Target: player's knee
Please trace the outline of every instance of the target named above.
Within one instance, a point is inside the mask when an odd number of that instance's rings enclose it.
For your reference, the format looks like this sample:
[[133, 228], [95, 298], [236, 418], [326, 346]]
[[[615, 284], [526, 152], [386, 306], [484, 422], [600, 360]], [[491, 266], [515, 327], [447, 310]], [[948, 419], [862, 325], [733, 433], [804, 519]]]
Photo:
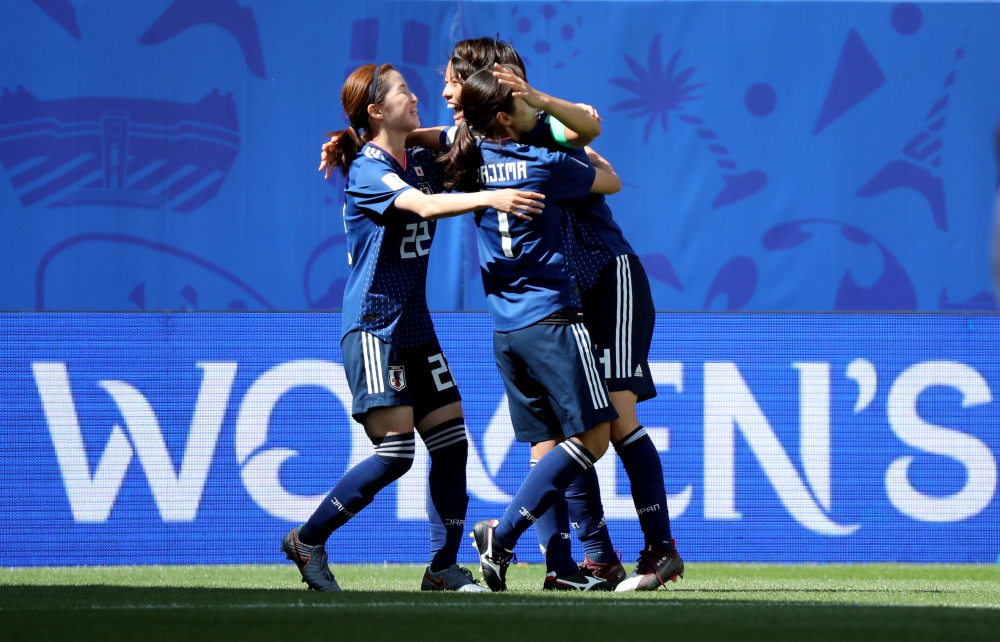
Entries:
[[605, 440], [597, 442], [587, 449], [591, 451], [594, 458], [598, 460], [602, 458], [607, 451], [609, 444], [609, 440], [605, 439]]
[[403, 434], [391, 435], [381, 439], [373, 440], [375, 447], [375, 457], [387, 467], [389, 476], [397, 479], [407, 472], [412, 465], [415, 451], [415, 441], [413, 432]]
[[580, 442], [591, 454], [595, 460], [599, 460], [606, 452], [609, 446], [610, 440], [610, 422], [604, 422], [577, 436], [577, 438]]
[[421, 435], [432, 461], [438, 458], [447, 458], [450, 463], [459, 463], [464, 467], [468, 454], [468, 442], [464, 418], [460, 417], [447, 420], [425, 431]]

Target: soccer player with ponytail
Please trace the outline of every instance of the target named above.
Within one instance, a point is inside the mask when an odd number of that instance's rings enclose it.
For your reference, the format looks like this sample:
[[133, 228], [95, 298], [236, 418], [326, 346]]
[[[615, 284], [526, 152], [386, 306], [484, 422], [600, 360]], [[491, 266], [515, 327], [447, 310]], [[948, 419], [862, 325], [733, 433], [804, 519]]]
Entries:
[[[581, 290], [585, 322], [596, 345], [599, 361], [619, 418], [611, 422], [611, 439], [628, 477], [645, 544], [635, 570], [626, 578], [613, 548], [601, 511], [595, 511], [592, 502], [581, 514], [583, 491], [597, 482], [579, 478], [567, 490], [574, 527], [586, 554], [582, 567], [612, 583], [623, 579], [616, 590], [654, 590], [669, 580], [682, 576], [685, 568], [672, 539], [661, 462], [657, 450], [637, 419], [636, 403], [656, 396], [647, 361], [655, 319], [652, 295], [643, 266], [616, 223], [603, 195], [591, 194], [581, 200], [564, 200], [563, 228], [567, 263]], [[498, 71], [500, 80], [538, 109], [551, 108], [554, 102], [544, 100], [525, 82], [523, 61], [510, 44], [494, 38], [476, 38], [456, 42], [445, 72], [442, 95], [453, 112], [456, 125], [463, 121], [462, 91], [465, 81], [480, 69], [492, 69], [494, 64], [512, 64], [521, 70], [522, 78]], [[600, 133], [599, 116], [592, 107], [557, 101], [558, 119], [545, 112], [525, 139], [529, 144], [584, 157], [612, 172], [610, 165], [587, 145]], [[567, 502], [559, 500], [534, 524], [547, 564], [544, 588], [556, 590], [588, 589], [574, 580], [576, 567], [568, 538]], [[458, 128], [415, 129], [406, 143], [446, 149]], [[532, 463], [556, 446], [557, 439], [532, 444]], [[327, 167], [332, 141], [323, 146], [321, 170]]]
[[345, 291], [342, 322], [344, 366], [353, 398], [352, 414], [375, 445], [375, 454], [346, 472], [307, 522], [285, 535], [281, 549], [296, 564], [309, 588], [325, 591], [341, 590], [328, 566], [325, 544], [332, 533], [370, 503], [380, 490], [403, 475], [413, 463], [415, 426], [430, 454], [428, 513], [431, 523], [431, 558], [420, 587], [425, 590], [483, 591], [467, 570], [456, 565], [468, 501], [465, 472], [468, 446], [460, 396], [436, 337], [426, 302], [427, 257], [435, 230], [435, 219], [490, 207], [512, 212], [514, 217], [541, 213], [543, 195], [514, 189], [470, 194], [442, 194], [440, 176], [435, 157], [420, 149], [405, 150], [406, 135], [419, 127], [416, 100], [401, 74], [388, 65], [366, 65], [354, 70], [343, 86], [341, 100], [351, 125], [335, 136], [330, 162], [347, 176], [344, 215], [351, 270]]
[[[506, 389], [512, 422], [517, 440], [532, 443], [561, 439], [530, 471], [500, 520], [479, 521], [472, 530], [487, 585], [495, 591], [506, 589], [505, 577], [515, 544], [522, 533], [552, 507], [578, 477], [593, 472], [593, 466], [608, 448], [610, 421], [617, 418], [595, 360], [576, 288], [565, 262], [559, 199], [584, 197], [591, 192], [615, 193], [621, 185], [615, 174], [564, 154], [522, 144], [523, 139], [537, 125], [537, 112], [496, 79], [489, 69], [472, 74], [463, 85], [464, 120], [457, 128], [452, 146], [443, 159], [446, 188], [473, 193], [511, 187], [545, 194], [548, 206], [543, 214], [526, 222], [497, 207], [475, 212], [481, 269], [489, 308], [494, 324], [494, 355]], [[578, 568], [572, 581], [580, 588], [614, 587], [605, 580]], [[599, 490], [588, 497], [599, 505]], [[517, 67], [506, 66], [507, 72], [519, 74]]]
[[[684, 564], [672, 539], [662, 466], [658, 451], [637, 418], [636, 403], [657, 396], [647, 360], [655, 321], [655, 309], [648, 279], [640, 260], [618, 226], [603, 195], [590, 193], [583, 199], [562, 200], [567, 262], [581, 291], [585, 322], [596, 344], [598, 360], [619, 418], [611, 422], [611, 440], [629, 479], [633, 500], [645, 542], [634, 571], [617, 584], [616, 591], [650, 591], [684, 575]], [[570, 514], [586, 554], [583, 565], [599, 576], [612, 577], [622, 573], [601, 515], [573, 515], [584, 499], [578, 483], [567, 492]], [[592, 123], [577, 111], [561, 110], [558, 121], [547, 117], [547, 125], [534, 128], [528, 138], [530, 144], [560, 150], [579, 159], [588, 158], [593, 165], [613, 171], [608, 162], [598, 155], [575, 130], [584, 131]], [[499, 70], [493, 75], [530, 105], [543, 106], [543, 100], [521, 75]], [[546, 558], [549, 566], [569, 566], [559, 549]], [[532, 455], [535, 459], [555, 446], [555, 441], [534, 445]], [[547, 531], [540, 534], [542, 539], [553, 537]]]

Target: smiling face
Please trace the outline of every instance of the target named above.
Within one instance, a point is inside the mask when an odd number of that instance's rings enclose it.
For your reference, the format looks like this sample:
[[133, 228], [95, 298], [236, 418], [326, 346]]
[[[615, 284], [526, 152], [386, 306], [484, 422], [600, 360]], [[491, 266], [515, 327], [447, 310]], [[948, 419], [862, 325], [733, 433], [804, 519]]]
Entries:
[[409, 132], [419, 127], [420, 123], [417, 107], [417, 98], [409, 89], [402, 74], [392, 69], [381, 82], [386, 83], [388, 87], [384, 101], [380, 104], [368, 106], [370, 118], [373, 122], [378, 122], [382, 128], [395, 131]]
[[462, 87], [462, 83], [454, 72], [452, 63], [449, 62], [445, 71], [444, 80], [444, 87], [442, 94], [447, 103], [448, 107], [453, 110], [453, 116], [455, 125], [459, 125], [463, 119], [463, 113], [461, 99]]

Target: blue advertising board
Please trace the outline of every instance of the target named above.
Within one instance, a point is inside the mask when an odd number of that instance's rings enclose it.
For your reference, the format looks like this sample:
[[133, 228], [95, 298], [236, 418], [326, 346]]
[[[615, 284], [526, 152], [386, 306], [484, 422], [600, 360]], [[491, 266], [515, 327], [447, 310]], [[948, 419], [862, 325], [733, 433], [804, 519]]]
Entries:
[[[453, 124], [441, 92], [441, 70], [458, 39], [493, 35], [512, 41], [525, 58], [529, 80], [545, 92], [595, 106], [605, 121], [595, 148], [615, 166], [625, 187], [608, 201], [650, 277], [658, 310], [932, 311], [994, 310], [987, 241], [998, 176], [991, 134], [1000, 113], [1000, 5], [990, 2], [620, 2], [317, 0], [5, 0], [0, 28], [0, 310], [338, 310], [349, 268], [341, 216], [344, 181], [337, 173], [326, 181], [316, 172], [324, 133], [345, 126], [339, 95], [345, 75], [361, 64], [391, 62], [417, 94], [425, 126]], [[434, 310], [485, 310], [472, 223], [467, 217], [441, 223], [431, 256], [429, 302]]]
[[[676, 313], [658, 315], [650, 366], [659, 396], [639, 406], [639, 416], [661, 454], [674, 533], [685, 559], [746, 562], [993, 562], [1000, 551], [996, 461], [1000, 453], [1000, 357], [994, 343], [1000, 332], [1000, 317], [987, 314], [916, 314]], [[345, 469], [372, 453], [371, 444], [346, 410], [351, 404], [339, 346], [340, 318], [336, 313], [243, 313], [0, 313], [0, 566], [191, 563], [275, 563], [284, 559], [277, 549], [284, 532], [304, 521]], [[439, 338], [461, 390], [471, 444], [469, 462], [469, 521], [498, 516], [528, 470], [529, 449], [515, 441], [491, 346], [492, 325], [486, 314], [435, 314]], [[333, 536], [329, 547], [332, 563], [424, 562], [427, 556], [426, 451], [420, 445], [413, 468]], [[626, 477], [612, 450], [597, 464], [612, 538], [627, 560], [643, 543]], [[522, 561], [542, 559], [531, 531], [516, 547]], [[464, 547], [459, 560], [474, 561], [472, 547]]]

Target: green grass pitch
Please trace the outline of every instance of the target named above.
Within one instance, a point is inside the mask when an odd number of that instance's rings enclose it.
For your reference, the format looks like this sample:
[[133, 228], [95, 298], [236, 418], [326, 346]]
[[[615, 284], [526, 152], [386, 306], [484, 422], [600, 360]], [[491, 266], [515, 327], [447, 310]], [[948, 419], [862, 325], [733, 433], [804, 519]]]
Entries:
[[422, 566], [335, 566], [334, 571], [345, 592], [321, 595], [304, 589], [293, 566], [196, 566], [0, 569], [0, 638], [7, 640], [239, 640], [399, 640], [422, 639], [457, 642], [469, 636], [505, 641], [626, 639], [779, 641], [784, 640], [1000, 640], [1000, 567], [949, 565], [755, 565], [689, 564], [685, 579], [655, 593], [601, 594], [541, 593], [542, 567], [520, 566], [510, 568], [508, 593], [467, 595], [419, 592]]

